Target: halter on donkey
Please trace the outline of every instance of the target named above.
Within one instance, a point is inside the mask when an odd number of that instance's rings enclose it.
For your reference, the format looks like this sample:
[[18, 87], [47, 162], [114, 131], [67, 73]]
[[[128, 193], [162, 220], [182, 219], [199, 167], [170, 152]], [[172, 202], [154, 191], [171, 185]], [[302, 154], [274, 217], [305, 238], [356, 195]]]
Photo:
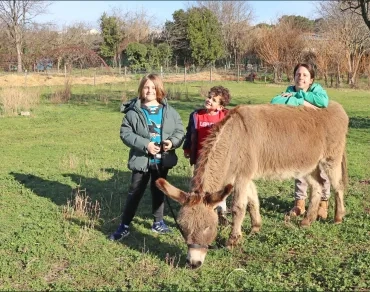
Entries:
[[262, 223], [257, 190], [253, 180], [261, 178], [272, 179], [283, 179], [305, 177], [311, 188], [310, 201], [306, 215], [301, 222], [301, 226], [308, 226], [316, 220], [322, 192], [320, 167], [326, 172], [335, 192], [335, 223], [340, 223], [345, 213], [343, 198], [347, 175], [345, 148], [348, 125], [348, 117], [340, 104], [331, 101], [328, 108], [315, 110], [310, 108], [279, 105], [247, 105], [239, 106], [230, 111], [228, 116], [217, 125], [206, 139], [196, 167], [190, 193], [183, 192], [162, 179], [157, 180], [157, 186], [168, 196], [182, 204], [178, 217], [178, 221], [189, 249], [187, 259], [189, 265], [195, 269], [203, 264], [207, 251], [207, 247], [217, 236], [217, 216], [213, 208], [233, 191], [232, 213], [233, 217], [232, 230], [226, 245], [230, 247], [237, 244], [242, 236], [241, 227], [247, 209], [251, 219], [251, 232], [259, 232]]

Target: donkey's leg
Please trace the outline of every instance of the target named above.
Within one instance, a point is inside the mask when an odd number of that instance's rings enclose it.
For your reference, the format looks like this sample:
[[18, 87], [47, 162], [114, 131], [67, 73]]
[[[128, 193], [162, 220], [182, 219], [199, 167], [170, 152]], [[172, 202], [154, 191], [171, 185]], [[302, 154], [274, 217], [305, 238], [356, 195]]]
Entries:
[[232, 207], [232, 230], [230, 234], [229, 238], [226, 244], [227, 248], [235, 245], [241, 240], [242, 236], [241, 228], [245, 215], [248, 199], [249, 183], [245, 181], [241, 182], [239, 181], [234, 184], [234, 191]]
[[255, 184], [251, 181], [248, 185], [249, 188], [248, 193], [248, 205], [247, 209], [250, 215], [251, 223], [251, 233], [259, 232], [260, 229], [262, 224], [262, 221], [260, 213], [260, 206], [257, 191]]
[[318, 209], [322, 194], [322, 186], [320, 183], [321, 180], [320, 175], [320, 169], [318, 166], [311, 174], [306, 177], [307, 182], [310, 186], [311, 188], [309, 205], [307, 211], [307, 212], [304, 218], [301, 222], [301, 227], [306, 227], [310, 226], [312, 222], [314, 222], [317, 218]]
[[329, 164], [324, 164], [323, 166], [331, 184], [334, 190], [335, 194], [335, 214], [334, 223], [341, 223], [345, 214], [344, 197], [344, 190], [345, 188], [343, 175], [342, 170], [341, 160], [342, 158], [338, 161], [337, 160], [333, 163]]

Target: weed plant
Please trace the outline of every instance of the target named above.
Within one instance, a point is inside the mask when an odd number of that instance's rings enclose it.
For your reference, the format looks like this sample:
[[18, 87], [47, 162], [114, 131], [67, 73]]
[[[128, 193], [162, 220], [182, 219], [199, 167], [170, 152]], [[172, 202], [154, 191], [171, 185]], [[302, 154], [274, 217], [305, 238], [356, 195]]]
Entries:
[[11, 87], [7, 88], [0, 89], [0, 115], [7, 116], [13, 115], [17, 115], [21, 113], [21, 111], [27, 111], [31, 110], [39, 104], [41, 92], [39, 88], [30, 89], [22, 87]]

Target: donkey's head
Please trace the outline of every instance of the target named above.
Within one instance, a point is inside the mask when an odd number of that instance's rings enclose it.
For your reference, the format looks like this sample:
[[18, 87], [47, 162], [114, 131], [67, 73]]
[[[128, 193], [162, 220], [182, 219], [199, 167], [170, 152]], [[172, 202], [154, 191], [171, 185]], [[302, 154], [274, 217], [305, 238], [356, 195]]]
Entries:
[[199, 193], [195, 192], [187, 193], [173, 186], [164, 179], [160, 178], [156, 182], [157, 187], [161, 190], [168, 196], [182, 205], [178, 215], [178, 222], [182, 231], [185, 240], [188, 246], [187, 265], [193, 268], [199, 268], [203, 263], [208, 250], [208, 246], [214, 241], [217, 235], [217, 231], [218, 217], [214, 209], [218, 203], [225, 199], [230, 193], [232, 189], [232, 185], [227, 185], [224, 189], [216, 193]]

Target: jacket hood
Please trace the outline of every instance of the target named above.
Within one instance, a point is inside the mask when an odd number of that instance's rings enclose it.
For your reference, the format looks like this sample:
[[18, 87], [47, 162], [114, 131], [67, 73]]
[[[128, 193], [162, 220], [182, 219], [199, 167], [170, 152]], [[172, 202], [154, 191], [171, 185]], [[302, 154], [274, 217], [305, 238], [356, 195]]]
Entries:
[[120, 112], [125, 113], [126, 113], [130, 110], [134, 108], [137, 103], [138, 108], [140, 108], [141, 104], [141, 102], [139, 98], [135, 98], [123, 103], [122, 103], [120, 108]]
[[[137, 97], [121, 104], [120, 111], [120, 112], [125, 113], [126, 113], [130, 110], [134, 109], [135, 108], [140, 109], [141, 107], [141, 100]], [[163, 98], [161, 103], [164, 105], [167, 105], [167, 99], [165, 98]]]

